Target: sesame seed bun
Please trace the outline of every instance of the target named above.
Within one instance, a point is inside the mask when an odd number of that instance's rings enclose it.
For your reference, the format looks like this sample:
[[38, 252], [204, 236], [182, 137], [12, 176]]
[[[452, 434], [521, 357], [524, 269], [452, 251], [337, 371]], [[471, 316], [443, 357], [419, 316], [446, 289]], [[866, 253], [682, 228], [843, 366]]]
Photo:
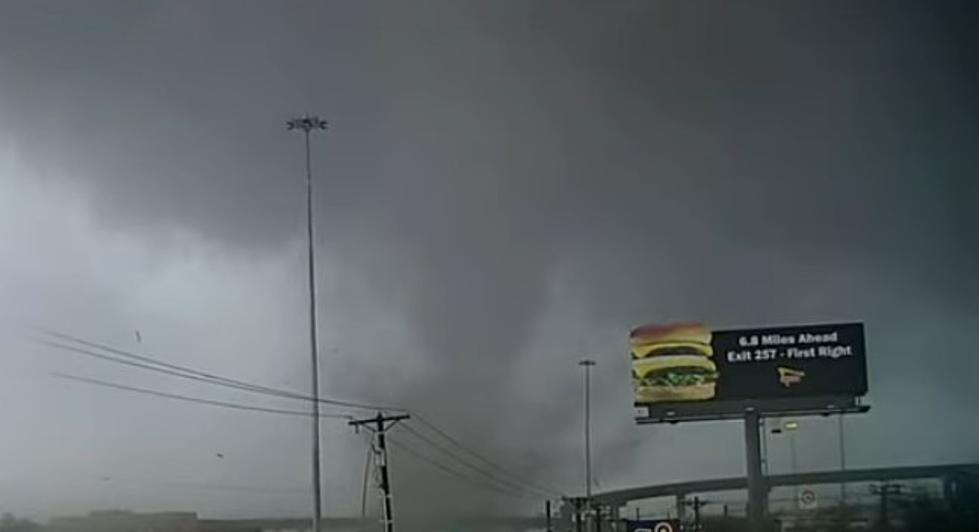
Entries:
[[710, 345], [711, 339], [711, 331], [702, 324], [692, 323], [684, 324], [658, 325], [645, 325], [633, 329], [630, 334], [630, 344], [634, 346], [658, 343], [677, 342], [690, 342]]

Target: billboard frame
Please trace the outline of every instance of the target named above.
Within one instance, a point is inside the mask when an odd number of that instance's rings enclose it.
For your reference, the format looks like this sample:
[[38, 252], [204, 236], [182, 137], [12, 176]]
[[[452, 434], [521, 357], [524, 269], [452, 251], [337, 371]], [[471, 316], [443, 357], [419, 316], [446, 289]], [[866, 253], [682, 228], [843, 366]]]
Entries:
[[675, 424], [681, 422], [708, 421], [743, 419], [747, 413], [754, 413], [763, 418], [772, 417], [807, 416], [818, 415], [823, 416], [869, 412], [870, 406], [861, 403], [861, 396], [813, 396], [815, 397], [742, 400], [730, 400], [714, 402], [666, 403], [635, 405], [637, 411], [645, 410], [645, 414], [637, 415], [635, 419], [636, 423], [641, 425], [663, 423]]

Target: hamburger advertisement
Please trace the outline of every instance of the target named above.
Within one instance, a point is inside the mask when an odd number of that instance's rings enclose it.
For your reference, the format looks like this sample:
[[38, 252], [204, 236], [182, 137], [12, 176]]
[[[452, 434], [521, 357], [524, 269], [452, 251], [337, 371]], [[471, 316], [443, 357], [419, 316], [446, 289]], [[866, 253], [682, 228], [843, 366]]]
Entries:
[[867, 389], [863, 325], [854, 323], [714, 331], [700, 323], [642, 325], [631, 330], [630, 339], [634, 401], [637, 406], [665, 403], [679, 403], [724, 400], [799, 397], [830, 395], [864, 395]]

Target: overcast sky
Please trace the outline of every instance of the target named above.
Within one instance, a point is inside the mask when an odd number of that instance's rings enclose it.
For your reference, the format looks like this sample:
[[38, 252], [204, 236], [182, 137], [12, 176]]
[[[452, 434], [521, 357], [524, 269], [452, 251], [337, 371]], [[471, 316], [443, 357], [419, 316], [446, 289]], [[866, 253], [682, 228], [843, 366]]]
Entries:
[[[309, 515], [308, 424], [304, 419], [186, 404], [54, 379], [46, 372], [57, 371], [199, 396], [290, 409], [303, 405], [198, 385], [77, 356], [22, 340], [23, 323], [51, 328], [230, 376], [295, 390], [308, 390], [302, 138], [282, 127], [288, 117], [314, 111], [330, 121], [330, 131], [313, 136], [323, 394], [405, 406], [419, 411], [486, 455], [568, 494], [582, 491], [580, 357], [594, 357], [595, 468], [599, 489], [744, 474], [741, 426], [733, 422], [637, 428], [632, 420], [627, 341], [628, 329], [644, 322], [702, 321], [718, 328], [855, 320], [866, 323], [872, 411], [847, 421], [848, 460], [853, 467], [979, 461], [979, 363], [974, 355], [979, 319], [979, 125], [977, 16], [969, 2], [165, 2], [7, 2], [0, 5], [0, 315], [7, 327], [0, 354], [0, 492], [1, 510], [39, 517], [107, 508], [196, 511], [208, 516]], [[468, 510], [497, 499], [513, 512], [535, 508], [491, 496], [394, 450], [396, 508], [409, 514]], [[358, 513], [365, 441], [340, 422], [324, 421], [325, 512], [348, 515]], [[835, 468], [835, 422], [803, 419], [799, 444], [800, 469]], [[784, 443], [772, 442], [772, 468], [788, 468]]]

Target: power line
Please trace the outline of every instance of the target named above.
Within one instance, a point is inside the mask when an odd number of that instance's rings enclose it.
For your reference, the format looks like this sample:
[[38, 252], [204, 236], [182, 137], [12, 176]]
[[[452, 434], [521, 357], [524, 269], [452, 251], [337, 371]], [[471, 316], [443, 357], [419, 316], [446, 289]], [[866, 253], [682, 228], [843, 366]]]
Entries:
[[[141, 361], [151, 365], [133, 363], [103, 354], [94, 354], [90, 351], [73, 346], [45, 340], [39, 340], [43, 344], [53, 347], [70, 350], [110, 361], [159, 372], [175, 376], [200, 380], [256, 393], [260, 393], [298, 400], [313, 401], [312, 397], [286, 390], [273, 388], [226, 377], [167, 362], [151, 357], [134, 353], [74, 336], [50, 330], [42, 330], [42, 332], [60, 339], [72, 342], [127, 358]], [[354, 408], [372, 409], [385, 408], [375, 405], [330, 399], [319, 399], [319, 402], [329, 404]]]
[[104, 481], [112, 482], [145, 484], [157, 486], [170, 487], [182, 489], [197, 489], [247, 493], [251, 493], [289, 495], [293, 495], [301, 493], [307, 493], [308, 489], [288, 488], [267, 488], [261, 487], [223, 484], [175, 481], [164, 481], [130, 477], [117, 477], [113, 475], [103, 478]]
[[492, 468], [507, 475], [523, 484], [536, 488], [539, 491], [559, 496], [565, 496], [558, 490], [554, 489], [531, 482], [511, 472], [503, 466], [493, 461], [481, 454], [473, 450], [432, 423], [416, 412], [412, 412], [414, 419], [418, 421], [453, 445]]
[[434, 459], [390, 437], [389, 441], [392, 445], [413, 456], [452, 476], [465, 481], [483, 489], [488, 489], [507, 496], [517, 498], [534, 498], [525, 493], [517, 493], [503, 489], [493, 484], [469, 476], [441, 463]]
[[[41, 328], [41, 333], [66, 341], [71, 342], [117, 355], [176, 371], [215, 381], [234, 382], [230, 379], [209, 373], [182, 366], [108, 346], [56, 331]], [[80, 348], [47, 340], [38, 340], [42, 344], [57, 348], [72, 350], [80, 350]], [[236, 385], [245, 386], [250, 389], [270, 391], [258, 385], [240, 382], [235, 382]], [[115, 362], [119, 359], [105, 355], [92, 355], [100, 358]], [[138, 368], [153, 369], [144, 365], [137, 365]], [[291, 396], [297, 395], [290, 392], [284, 392], [284, 395]], [[83, 350], [85, 354], [91, 354], [91, 351]], [[168, 371], [163, 373], [174, 375]], [[135, 365], [130, 362], [126, 365]]]
[[406, 409], [336, 399], [316, 398], [291, 391], [256, 384], [226, 377], [127, 351], [53, 330], [41, 329], [42, 333], [53, 337], [110, 353], [119, 356], [143, 362], [142, 364], [95, 352], [67, 344], [45, 340], [37, 340], [41, 344], [90, 356], [101, 359], [183, 378], [202, 381], [255, 393], [261, 393], [286, 398], [353, 408], [376, 410], [402, 411]]
[[211, 379], [155, 366], [118, 358], [79, 347], [44, 340], [40, 340], [39, 343], [55, 348], [119, 364], [148, 370], [181, 378], [247, 391], [256, 391], [249, 387], [218, 381]]
[[[410, 412], [416, 420], [452, 445], [496, 471], [510, 478], [499, 478], [460, 459], [458, 455], [422, 436], [429, 444], [474, 469], [499, 482], [515, 485], [526, 491], [522, 486], [529, 486], [540, 492], [562, 496], [560, 491], [533, 483], [525, 479], [467, 446], [416, 412], [408, 409], [333, 399], [315, 398], [287, 390], [279, 389], [230, 378], [153, 358], [50, 329], [39, 329], [43, 334], [65, 341], [100, 350], [118, 356], [113, 356], [72, 345], [48, 340], [36, 340], [44, 345], [107, 361], [182, 378], [249, 392], [297, 400], [316, 401], [320, 403], [351, 408], [394, 411], [399, 412]], [[112, 387], [123, 389], [134, 388], [107, 382]], [[277, 412], [298, 415], [298, 411], [285, 411]], [[411, 431], [418, 437], [418, 431]], [[148, 393], [158, 393], [150, 389]], [[312, 415], [307, 412], [300, 415]], [[264, 409], [264, 411], [279, 409]]]
[[529, 493], [546, 498], [551, 496], [545, 493], [534, 493], [524, 486], [505, 478], [502, 478], [485, 469], [475, 465], [463, 458], [457, 453], [412, 428], [410, 424], [404, 424], [403, 429], [407, 431], [430, 446], [440, 451], [458, 463], [478, 473], [482, 476], [507, 488]]
[[505, 491], [509, 491], [518, 492], [529, 497], [542, 498], [546, 499], [553, 496], [547, 493], [533, 490], [527, 486], [514, 481], [507, 478], [498, 476], [465, 460], [457, 454], [422, 434], [412, 429], [409, 425], [404, 425], [405, 429], [433, 449], [439, 451], [456, 463], [466, 468], [466, 472], [471, 470], [478, 474], [481, 481], [495, 486]]
[[[306, 417], [311, 416], [310, 412], [270, 408], [238, 404], [170, 393], [95, 379], [57, 372], [50, 372], [53, 377], [114, 389], [165, 398], [238, 410], [287, 415], [302, 416]], [[516, 495], [507, 488], [502, 488], [497, 485], [470, 477], [438, 462], [403, 444], [390, 439], [392, 444], [409, 453], [452, 475], [485, 488], [491, 489], [506, 495], [526, 498], [531, 496], [522, 490], [520, 495]], [[320, 418], [333, 418], [352, 419], [351, 415], [333, 414], [321, 414]]]
[[[55, 377], [109, 388], [165, 398], [232, 409], [278, 414], [311, 417], [312, 413], [303, 411], [280, 409], [254, 406], [182, 395], [150, 389], [131, 386], [58, 372], [52, 372], [49, 374]], [[320, 414], [321, 418], [351, 419], [353, 416], [342, 414]]]

